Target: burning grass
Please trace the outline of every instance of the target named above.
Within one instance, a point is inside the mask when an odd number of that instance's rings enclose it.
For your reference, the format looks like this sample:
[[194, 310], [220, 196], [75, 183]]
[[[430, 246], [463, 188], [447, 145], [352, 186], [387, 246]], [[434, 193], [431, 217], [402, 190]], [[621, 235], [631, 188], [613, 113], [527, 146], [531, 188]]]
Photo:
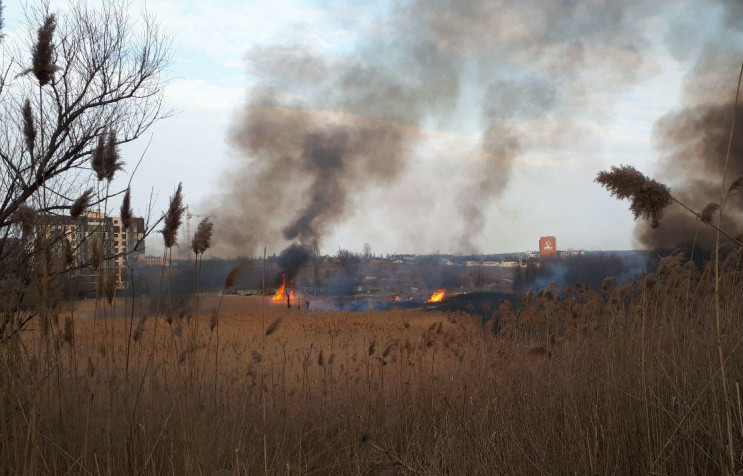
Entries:
[[427, 301], [425, 302], [430, 303], [435, 303], [443, 301], [446, 295], [446, 290], [444, 289], [440, 289], [431, 294], [431, 295]]
[[[580, 285], [561, 295], [554, 291], [525, 296], [517, 307], [506, 301], [492, 304], [491, 318], [485, 322], [469, 314], [413, 311], [366, 312], [308, 311], [274, 306], [258, 297], [203, 297], [200, 306], [203, 317], [136, 318], [127, 358], [128, 318], [86, 319], [83, 305], [71, 316], [62, 315], [48, 340], [35, 328], [3, 346], [0, 385], [1, 430], [0, 457], [8, 473], [85, 474], [94, 472], [151, 474], [236, 473], [338, 474], [419, 473], [482, 474], [583, 474], [598, 473], [719, 474], [725, 467], [725, 441], [720, 425], [725, 403], [717, 375], [710, 269], [699, 271], [677, 259], [668, 259], [649, 279], [622, 285], [609, 282], [595, 293]], [[731, 257], [723, 274], [723, 347], [734, 392], [738, 391], [743, 372], [739, 316], [743, 314], [740, 271]], [[743, 446], [743, 426], [735, 425], [736, 455]], [[737, 392], [731, 409], [738, 423], [743, 416]], [[207, 321], [219, 305], [222, 314], [213, 328]]]
[[289, 281], [289, 285], [287, 288], [287, 283], [283, 274], [282, 277], [282, 282], [276, 292], [271, 298], [270, 303], [275, 304], [286, 305], [287, 309], [293, 307], [298, 309], [302, 307], [303, 305], [308, 306], [310, 302], [305, 300], [303, 295], [295, 291], [293, 279]]

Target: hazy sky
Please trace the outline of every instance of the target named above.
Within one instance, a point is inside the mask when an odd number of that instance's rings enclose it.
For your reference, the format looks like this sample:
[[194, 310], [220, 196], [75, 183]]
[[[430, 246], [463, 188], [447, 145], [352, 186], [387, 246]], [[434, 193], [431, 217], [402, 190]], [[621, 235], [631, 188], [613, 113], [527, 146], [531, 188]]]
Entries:
[[[460, 43], [446, 51], [455, 51], [458, 85], [456, 93], [434, 109], [425, 107], [415, 125], [420, 132], [403, 159], [405, 167], [390, 180], [371, 186], [352, 198], [351, 207], [328, 228], [321, 241], [323, 251], [331, 253], [341, 247], [359, 251], [367, 241], [375, 252], [502, 252], [535, 249], [540, 235], [556, 235], [559, 248], [632, 249], [633, 221], [626, 204], [613, 199], [593, 181], [597, 172], [614, 164], [631, 164], [652, 176], [659, 153], [653, 146], [653, 123], [682, 103], [685, 76], [696, 58], [673, 50], [686, 47], [676, 35], [695, 38], [715, 29], [724, 20], [714, 2], [668, 2], [656, 8], [653, 2], [587, 2], [585, 19], [554, 20], [555, 4], [570, 4], [572, 15], [584, 15], [574, 2], [522, 2], [490, 2], [484, 11], [493, 17], [469, 26], [466, 11], [427, 20], [444, 32], [434, 41]], [[299, 1], [134, 0], [131, 11], [146, 7], [172, 36], [173, 58], [165, 100], [178, 113], [152, 128], [152, 142], [133, 186], [135, 209], [142, 210], [154, 187], [157, 208], [164, 209], [177, 182], [182, 181], [187, 202], [196, 213], [214, 212], [215, 195], [237, 166], [254, 160], [230, 141], [230, 129], [239, 123], [257, 88], [278, 94], [280, 108], [300, 104], [303, 109], [348, 112], [364, 116], [364, 109], [340, 106], [338, 101], [324, 101], [328, 93], [282, 72], [283, 51], [291, 64], [299, 51], [328, 65], [370, 56], [368, 61], [407, 78], [406, 59], [394, 58], [394, 43], [389, 52], [378, 51], [389, 29], [393, 38], [406, 38], [406, 22], [396, 20], [400, 8], [415, 8], [415, 2]], [[502, 120], [500, 109], [508, 109], [507, 123], [522, 144], [505, 176], [481, 203], [466, 194], [469, 189], [476, 195], [484, 174], [500, 170], [477, 165], [486, 122]], [[513, 84], [516, 98], [533, 82], [550, 85], [545, 101], [550, 101], [549, 114], [533, 113], [508, 94], [500, 92], [490, 111], [485, 105], [492, 90]], [[461, 216], [466, 207], [476, 207], [484, 221], [468, 240], [471, 250], [463, 249], [461, 235], [467, 226]], [[627, 9], [617, 8], [620, 21], [601, 19], [597, 28], [613, 28], [617, 31], [593, 31], [592, 9], [625, 4]], [[21, 8], [14, 2], [6, 2], [6, 30], [11, 36], [21, 21]], [[150, 137], [123, 149], [128, 164], [135, 163]], [[274, 233], [260, 231], [271, 254], [287, 245]], [[583, 56], [566, 67], [558, 57], [578, 52]], [[155, 252], [160, 241], [157, 235], [148, 242], [148, 252]], [[263, 203], [244, 203], [246, 207], [262, 207]], [[484, 2], [470, 2], [480, 9]]]

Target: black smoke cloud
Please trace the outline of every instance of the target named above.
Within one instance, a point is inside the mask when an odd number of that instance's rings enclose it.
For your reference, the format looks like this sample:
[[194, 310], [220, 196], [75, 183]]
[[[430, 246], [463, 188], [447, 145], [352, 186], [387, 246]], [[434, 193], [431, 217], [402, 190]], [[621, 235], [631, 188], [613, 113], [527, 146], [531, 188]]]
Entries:
[[278, 285], [284, 280], [291, 282], [294, 278], [301, 267], [305, 265], [310, 258], [310, 250], [303, 246], [292, 244], [281, 252], [277, 260], [280, 270], [280, 274], [275, 278]]
[[[595, 91], [623, 91], [653, 70], [646, 53], [653, 24], [672, 2], [599, 0], [592, 2], [527, 0], [520, 2], [494, 2], [486, 0], [418, 0], [396, 5], [383, 19], [359, 30], [356, 43], [349, 51], [318, 53], [309, 41], [301, 46], [287, 44], [252, 49], [247, 56], [250, 73], [259, 81], [234, 119], [229, 138], [234, 158], [219, 190], [204, 208], [212, 209], [218, 231], [214, 253], [225, 256], [252, 255], [262, 244], [296, 243], [316, 246], [346, 220], [375, 192], [403, 180], [417, 180], [408, 173], [425, 131], [436, 130], [479, 136], [479, 150], [448, 150], [446, 162], [433, 183], [418, 184], [438, 200], [453, 201], [457, 216], [439, 217], [436, 222], [459, 230], [450, 246], [454, 251], [472, 251], [486, 224], [486, 210], [507, 191], [516, 164], [535, 147], [545, 149], [562, 140], [578, 141], [576, 131], [565, 125], [574, 120], [604, 120], [611, 116], [612, 95], [596, 95]], [[406, 207], [407, 216], [394, 217], [397, 234], [421, 236], [419, 229], [412, 233], [411, 206], [419, 202], [412, 198]], [[445, 193], [445, 184], [460, 183], [456, 193]], [[421, 200], [421, 210], [412, 213], [421, 216], [430, 205]]]
[[[657, 122], [654, 128], [654, 140], [660, 155], [655, 176], [668, 183], [674, 196], [683, 203], [699, 212], [710, 203], [720, 203], [722, 190], [743, 174], [743, 130], [740, 119], [743, 115], [743, 105], [735, 106], [736, 128], [731, 132], [736, 89], [743, 48], [743, 4], [734, 0], [723, 0], [718, 2], [708, 1], [709, 7], [716, 7], [721, 21], [716, 29], [693, 32], [689, 26], [680, 29], [687, 37], [684, 41], [680, 37], [681, 33], [670, 34], [667, 38], [669, 49], [690, 64], [684, 83], [682, 107], [668, 113]], [[654, 230], [645, 222], [638, 223], [634, 234], [642, 246], [653, 249], [690, 249], [694, 246], [708, 251], [714, 247], [715, 232], [678, 205], [672, 205], [666, 212], [660, 226]], [[728, 197], [720, 226], [734, 236], [743, 232], [743, 202], [739, 192]], [[731, 147], [725, 187], [722, 187], [724, 169], [729, 143]], [[689, 40], [689, 36], [697, 41], [698, 48]], [[676, 47], [680, 43], [684, 48]]]
[[238, 160], [226, 179], [222, 191], [212, 199], [215, 221], [223, 235], [216, 241], [221, 255], [252, 255], [260, 244], [294, 241], [304, 246], [315, 247], [332, 227], [351, 214], [354, 201], [365, 188], [378, 186], [398, 173], [397, 168], [404, 166], [402, 159], [406, 136], [414, 133], [403, 127], [344, 113], [321, 112], [287, 108], [276, 105], [271, 96], [263, 96], [252, 102], [232, 134], [232, 141], [240, 151], [249, 151], [252, 161]]
[[[670, 182], [672, 193], [679, 201], [700, 212], [708, 203], [720, 203], [724, 164], [730, 139], [733, 110], [733, 103], [715, 105], [711, 104], [695, 106], [667, 115], [656, 124], [655, 133], [659, 148], [664, 152], [659, 164], [665, 172], [661, 175]], [[644, 246], [653, 249], [690, 249], [691, 245], [707, 250], [713, 249], [715, 237], [714, 230], [697, 219], [686, 210], [677, 205], [672, 205], [666, 212], [660, 226], [654, 230], [646, 223], [640, 223], [636, 230], [636, 236]], [[743, 200], [738, 192], [729, 196], [720, 227], [735, 236], [743, 232]], [[732, 140], [726, 185], [743, 175], [743, 129], [737, 121]], [[736, 112], [737, 117], [743, 117], [743, 106], [739, 105]]]

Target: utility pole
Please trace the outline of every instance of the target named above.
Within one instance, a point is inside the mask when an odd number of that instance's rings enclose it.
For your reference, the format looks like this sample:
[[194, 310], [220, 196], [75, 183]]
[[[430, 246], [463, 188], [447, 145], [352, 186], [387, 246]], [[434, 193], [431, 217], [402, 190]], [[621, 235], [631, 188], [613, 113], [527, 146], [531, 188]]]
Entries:
[[262, 330], [263, 348], [265, 349], [266, 338], [265, 317], [265, 297], [266, 293], [265, 282], [266, 255], [266, 247], [264, 246], [263, 264], [262, 283], [262, 303], [261, 312]]

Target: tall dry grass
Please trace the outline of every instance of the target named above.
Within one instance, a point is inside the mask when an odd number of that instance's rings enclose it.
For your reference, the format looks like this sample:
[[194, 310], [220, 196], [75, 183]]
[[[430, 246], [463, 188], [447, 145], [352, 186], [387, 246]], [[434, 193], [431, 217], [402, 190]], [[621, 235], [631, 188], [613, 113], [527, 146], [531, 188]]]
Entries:
[[[665, 258], [658, 271], [635, 283], [617, 285], [609, 280], [596, 292], [580, 286], [525, 296], [519, 308], [503, 302], [487, 323], [467, 315], [404, 311], [377, 313], [308, 312], [268, 306], [263, 316], [259, 297], [200, 297], [203, 324], [184, 334], [162, 324], [155, 334], [158, 318], [140, 316], [131, 340], [129, 371], [125, 372], [129, 325], [126, 319], [89, 320], [80, 308], [74, 316], [62, 314], [53, 327], [50, 347], [36, 328], [3, 345], [0, 354], [0, 460], [6, 473], [63, 474], [597, 474], [721, 474], [728, 469], [726, 411], [732, 413], [735, 464], [742, 467], [743, 417], [740, 394], [743, 299], [741, 295], [740, 253], [732, 252], [720, 264], [720, 324], [730, 395], [723, 395], [716, 344], [713, 265], [699, 271], [678, 256]], [[208, 322], [221, 301], [218, 343], [214, 344]]]

